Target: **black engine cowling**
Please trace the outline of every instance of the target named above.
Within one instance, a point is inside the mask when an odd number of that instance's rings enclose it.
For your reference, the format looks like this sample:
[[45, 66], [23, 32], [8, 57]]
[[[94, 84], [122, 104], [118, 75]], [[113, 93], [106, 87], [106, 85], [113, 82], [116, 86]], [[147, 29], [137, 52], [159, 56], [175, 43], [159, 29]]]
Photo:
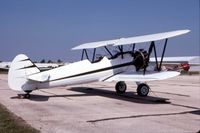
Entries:
[[138, 51], [135, 51], [134, 55], [134, 59], [133, 63], [136, 68], [136, 71], [140, 71], [138, 70], [143, 69], [148, 66], [148, 64], [149, 60], [147, 51], [143, 49], [139, 49]]

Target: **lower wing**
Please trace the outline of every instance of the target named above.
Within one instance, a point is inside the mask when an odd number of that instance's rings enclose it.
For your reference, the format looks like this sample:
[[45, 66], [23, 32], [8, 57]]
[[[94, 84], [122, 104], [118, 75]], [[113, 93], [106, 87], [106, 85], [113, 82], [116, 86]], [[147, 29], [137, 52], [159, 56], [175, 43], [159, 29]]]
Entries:
[[104, 81], [104, 82], [119, 81], [129, 81], [142, 82], [151, 81], [162, 80], [174, 77], [179, 75], [181, 73], [174, 71], [164, 71], [160, 72], [147, 72], [144, 76], [143, 73], [121, 73], [108, 78], [105, 80]]

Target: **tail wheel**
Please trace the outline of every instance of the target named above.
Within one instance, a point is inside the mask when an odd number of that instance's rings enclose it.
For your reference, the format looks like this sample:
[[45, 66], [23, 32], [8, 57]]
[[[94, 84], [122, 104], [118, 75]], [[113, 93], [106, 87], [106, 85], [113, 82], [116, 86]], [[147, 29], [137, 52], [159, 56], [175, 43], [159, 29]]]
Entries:
[[26, 94], [25, 94], [24, 98], [26, 99], [30, 99], [31, 95], [28, 93]]
[[142, 83], [143, 84], [139, 84], [137, 88], [137, 92], [139, 96], [147, 96], [149, 92], [150, 87], [146, 84]]
[[125, 93], [125, 92], [127, 88], [126, 83], [124, 81], [121, 81], [117, 82], [115, 87], [117, 94], [121, 94]]
[[24, 97], [24, 98], [29, 99], [30, 99], [31, 95], [29, 94], [33, 91], [31, 90], [27, 91], [25, 91], [26, 93]]

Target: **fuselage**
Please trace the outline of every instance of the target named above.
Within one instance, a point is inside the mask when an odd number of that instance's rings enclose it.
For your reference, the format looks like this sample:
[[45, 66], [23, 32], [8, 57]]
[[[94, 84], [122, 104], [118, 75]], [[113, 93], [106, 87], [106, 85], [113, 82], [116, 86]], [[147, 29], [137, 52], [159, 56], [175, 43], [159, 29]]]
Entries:
[[[105, 57], [100, 61], [93, 63], [92, 63], [88, 60], [84, 60], [66, 65], [61, 67], [46, 71], [35, 74], [29, 78], [36, 79], [43, 77], [45, 78], [48, 77], [46, 81], [42, 82], [36, 82], [32, 81], [32, 85], [34, 85], [28, 88], [36, 89], [47, 88], [59, 86], [64, 86], [78, 84], [86, 83], [90, 82], [101, 81], [105, 80], [110, 77], [114, 76], [116, 74], [121, 73], [135, 66], [132, 64], [133, 58], [131, 55], [127, 54], [126, 53], [123, 57], [119, 56], [117, 58], [113, 59], [109, 59]], [[31, 85], [31, 82], [28, 83]]]

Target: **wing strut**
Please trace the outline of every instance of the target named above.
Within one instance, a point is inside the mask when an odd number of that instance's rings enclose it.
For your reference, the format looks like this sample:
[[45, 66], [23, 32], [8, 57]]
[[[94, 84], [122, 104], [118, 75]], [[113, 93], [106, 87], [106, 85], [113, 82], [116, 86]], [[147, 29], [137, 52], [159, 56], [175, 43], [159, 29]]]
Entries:
[[[146, 69], [148, 67], [148, 63], [150, 58], [150, 56], [154, 47], [154, 55], [156, 52], [155, 47], [155, 43], [156, 42], [152, 41], [149, 48], [148, 52], [147, 63], [145, 63], [144, 72], [143, 70], [143, 75], [145, 75]], [[157, 63], [156, 64], [157, 66]]]
[[[161, 71], [162, 63], [166, 49], [167, 44], [168, 40], [169, 39], [165, 39], [165, 42], [162, 54], [160, 62], [160, 64], [158, 64], [157, 55], [155, 44], [155, 43], [153, 40], [151, 43], [148, 51], [148, 55], [147, 59], [149, 60], [147, 60], [149, 63], [150, 56], [153, 50], [154, 50], [154, 54], [156, 62], [156, 69], [157, 71]], [[147, 66], [148, 67], [148, 63], [144, 64], [147, 65], [144, 67], [143, 74], [144, 76], [146, 72], [146, 70]]]
[[135, 44], [136, 43], [132, 44], [132, 52], [134, 53], [135, 48]]
[[111, 52], [110, 52], [106, 46], [103, 47], [107, 50], [106, 51], [111, 55], [111, 59], [113, 56]]
[[81, 59], [82, 61], [84, 57], [84, 53], [85, 54], [87, 59], [89, 59], [87, 52], [87, 50], [85, 49], [83, 49]]
[[92, 61], [93, 63], [95, 59], [96, 49], [96, 48], [94, 48]]
[[120, 49], [122, 60], [124, 56], [122, 55], [124, 54], [123, 51], [123, 46], [119, 46], [118, 45], [119, 51]]
[[162, 62], [164, 57], [165, 52], [168, 39], [165, 39], [165, 42], [163, 50], [161, 59], [158, 71], [160, 71], [162, 66]]
[[156, 62], [156, 70], [160, 69], [158, 68], [158, 64], [157, 55], [155, 44], [155, 42], [153, 47], [154, 49], [154, 54]]

